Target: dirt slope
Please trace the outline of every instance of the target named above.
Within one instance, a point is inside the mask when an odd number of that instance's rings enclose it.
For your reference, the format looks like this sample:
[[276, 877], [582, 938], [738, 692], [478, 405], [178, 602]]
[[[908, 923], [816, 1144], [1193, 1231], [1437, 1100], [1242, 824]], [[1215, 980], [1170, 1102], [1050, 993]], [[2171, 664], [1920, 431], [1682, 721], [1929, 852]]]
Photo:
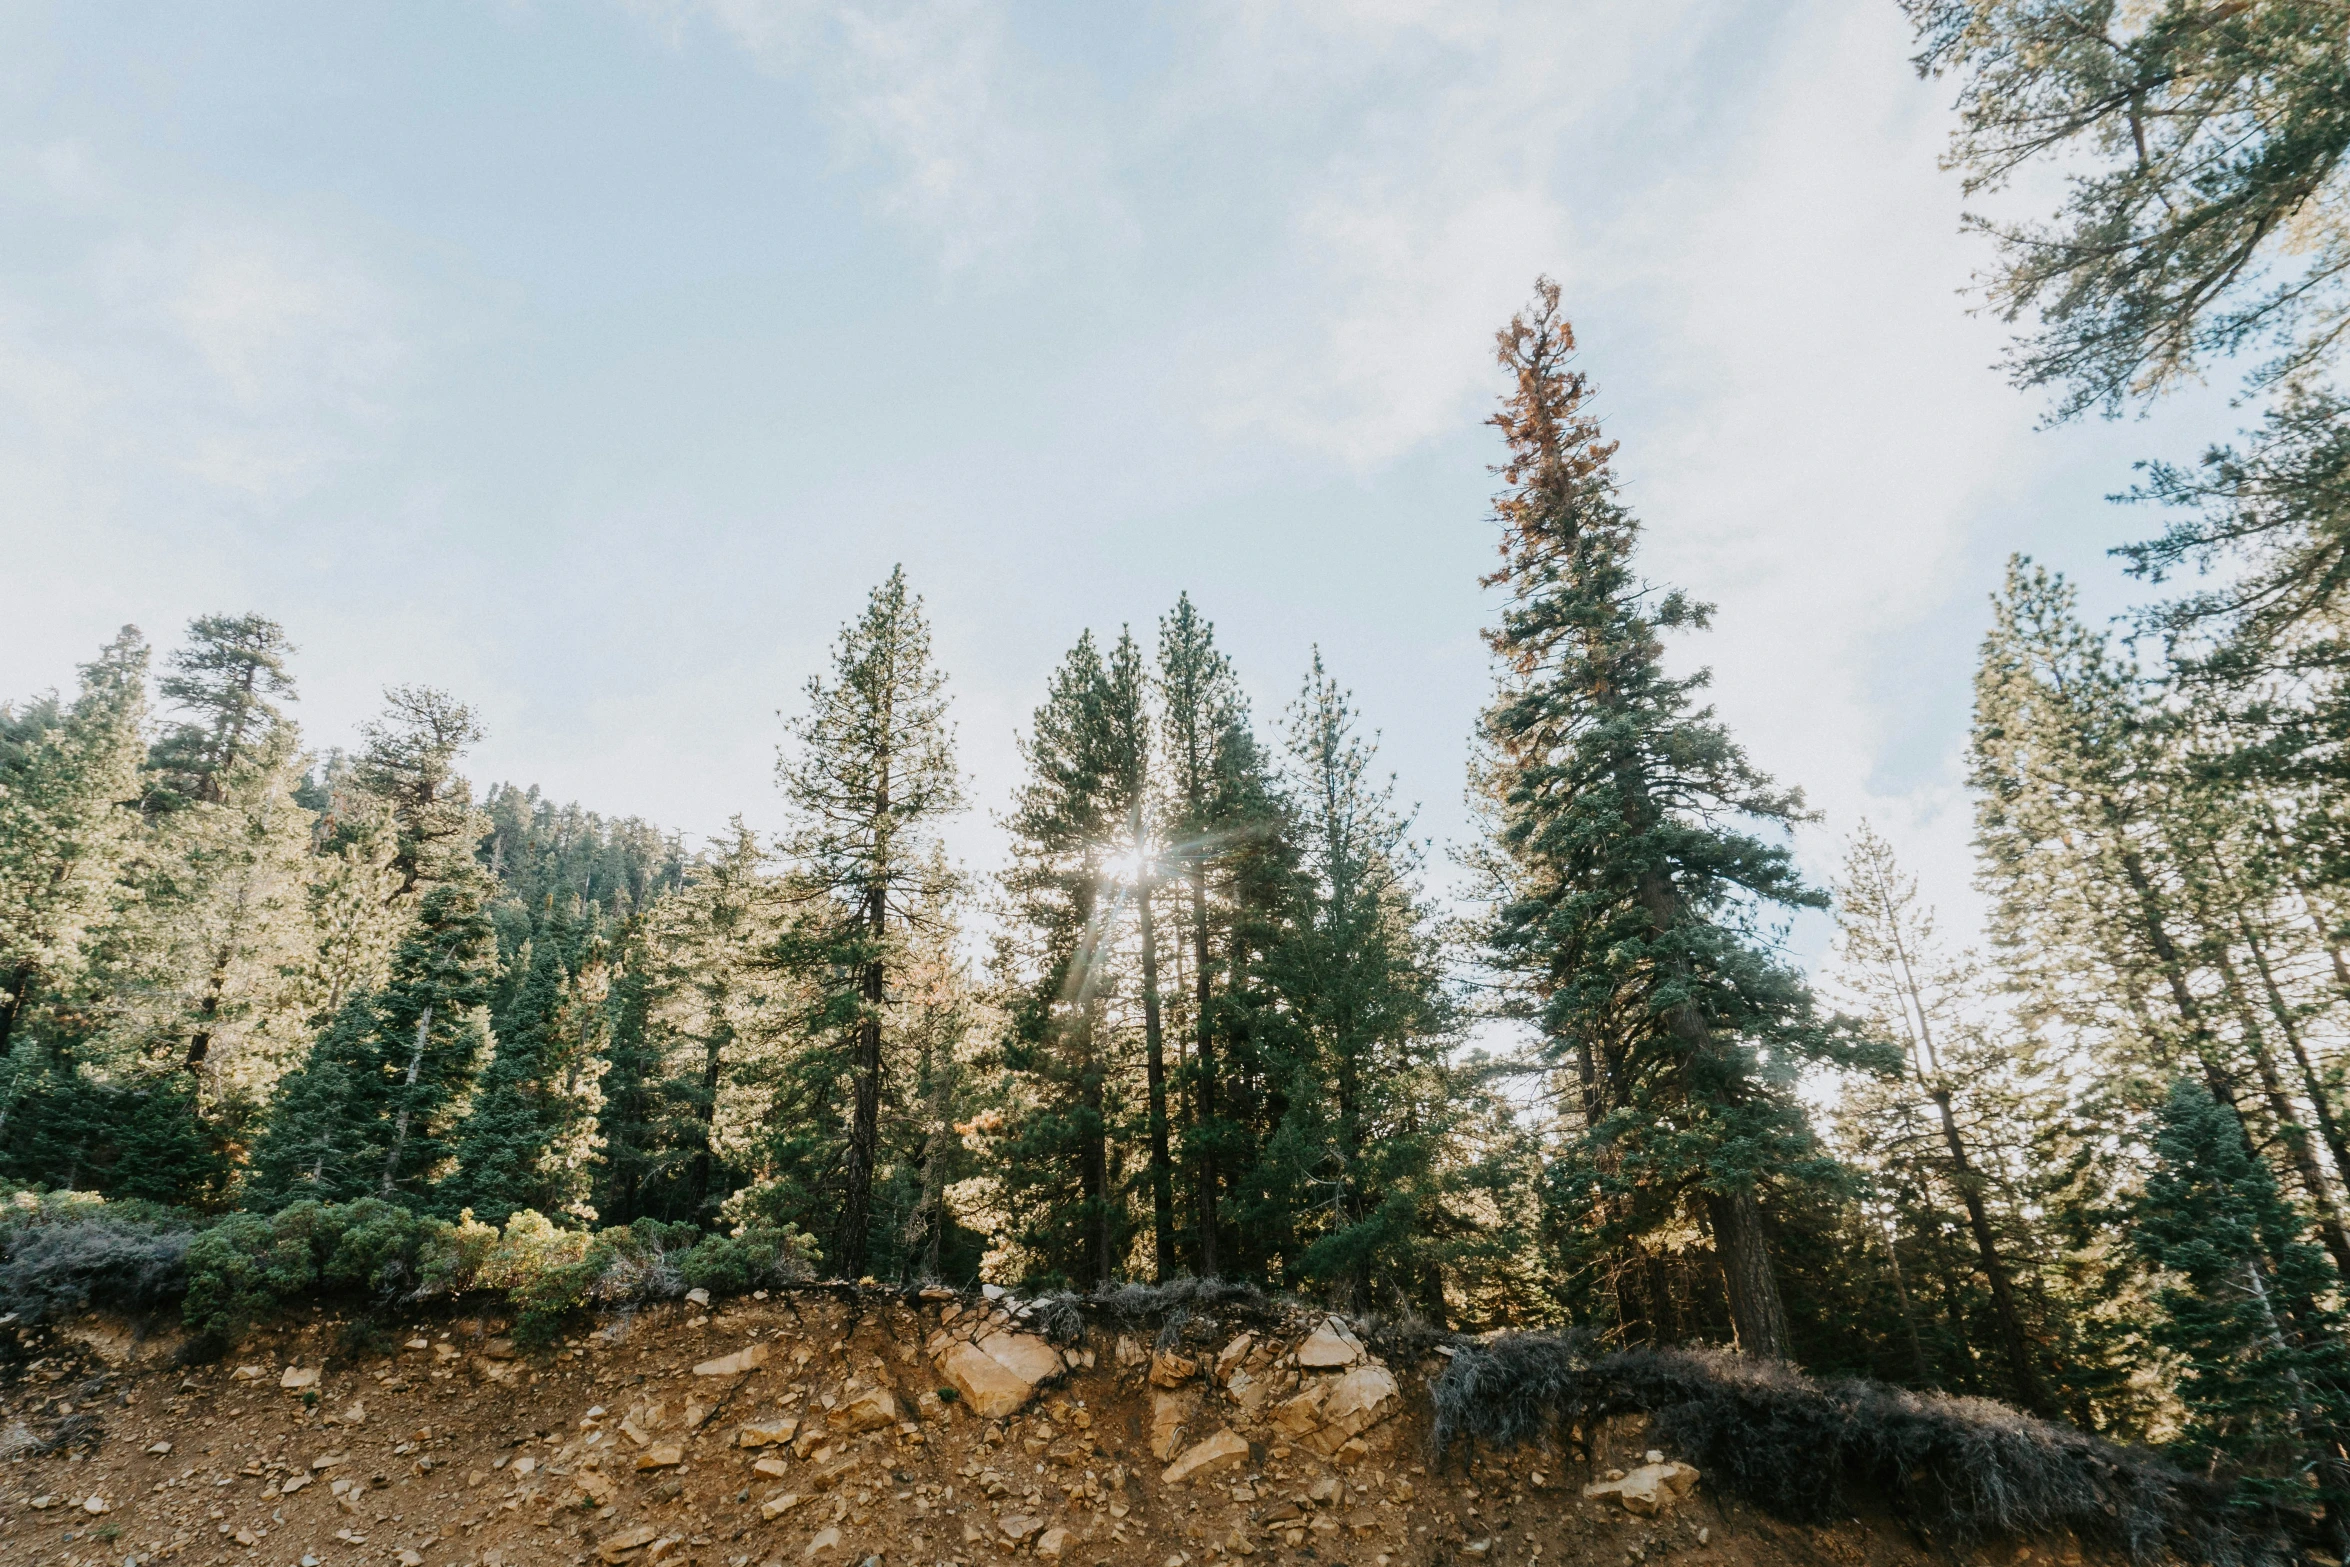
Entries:
[[[1646, 1459], [1640, 1430], [1610, 1430], [1595, 1470], [1531, 1452], [1434, 1467], [1426, 1449], [1428, 1380], [1441, 1362], [1384, 1367], [1339, 1327], [1305, 1321], [1241, 1336], [1202, 1325], [1170, 1356], [1100, 1327], [1061, 1350], [981, 1302], [795, 1292], [706, 1310], [682, 1303], [611, 1318], [538, 1359], [514, 1356], [498, 1318], [409, 1318], [372, 1331], [375, 1349], [353, 1352], [347, 1323], [324, 1314], [257, 1333], [220, 1365], [175, 1365], [176, 1346], [97, 1319], [22, 1341], [0, 1399], [0, 1562], [12, 1567], [173, 1562], [292, 1567], [496, 1567], [603, 1562], [721, 1567], [976, 1567], [1018, 1555], [1079, 1567], [1201, 1567], [1235, 1557], [1326, 1567], [1713, 1561], [1730, 1567], [2081, 1559], [2070, 1547], [1947, 1553], [1880, 1517], [1819, 1531], [1780, 1524], [1717, 1498], [1701, 1476], [1687, 1498], [1643, 1518], [1581, 1486]], [[997, 1419], [973, 1413], [1018, 1398], [1047, 1353], [1061, 1357], [1015, 1412]]]

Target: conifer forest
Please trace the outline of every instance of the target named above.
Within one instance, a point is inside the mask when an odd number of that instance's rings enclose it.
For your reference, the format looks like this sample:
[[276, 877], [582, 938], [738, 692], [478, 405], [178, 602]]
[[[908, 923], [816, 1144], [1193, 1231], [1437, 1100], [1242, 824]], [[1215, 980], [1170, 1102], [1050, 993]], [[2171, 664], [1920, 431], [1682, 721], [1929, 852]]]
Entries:
[[[1494, 339], [1490, 512], [1446, 524], [1490, 532], [1490, 699], [1475, 719], [1475, 841], [1432, 845], [1416, 829], [1341, 667], [1247, 672], [1291, 696], [1252, 706], [1208, 604], [1178, 593], [1152, 625], [1098, 624], [1067, 648], [1019, 730], [1023, 774], [1004, 798], [978, 798], [957, 755], [956, 678], [933, 653], [918, 558], [873, 584], [772, 727], [780, 834], [737, 828], [711, 842], [472, 771], [483, 715], [390, 669], [379, 715], [341, 748], [304, 734], [301, 649], [263, 604], [88, 647], [77, 685], [0, 705], [0, 1175], [21, 1207], [69, 1192], [211, 1230], [365, 1203], [476, 1231], [753, 1238], [816, 1277], [1068, 1290], [1211, 1278], [1445, 1329], [1570, 1328], [1614, 1346], [1711, 1345], [1839, 1376], [1992, 1399], [2284, 1495], [2350, 1505], [2350, 402], [2343, 391], [2350, 43], [2339, 4], [1904, 0], [1924, 72], [1958, 101], [1952, 162], [1971, 197], [2062, 167], [2062, 206], [2039, 222], [1977, 221], [1983, 307], [2014, 324], [2010, 377], [2058, 422], [2140, 414], [2192, 382], [2234, 387], [2244, 433], [2206, 452], [2150, 452], [2110, 519], [2137, 608], [2095, 619], [2063, 576], [2019, 554], [1982, 609], [1965, 764], [1983, 935], [1950, 935], [1891, 841], [1866, 822], [1820, 822], [1796, 777], [1766, 777], [1710, 703], [1701, 669], [1709, 609], [1653, 575], [1627, 490], [1652, 457], [1606, 433], [1607, 345], [1575, 342], [1572, 297], [1544, 278]], [[1010, 845], [1001, 865], [958, 863], [940, 833], [962, 812], [988, 813]], [[1833, 921], [1827, 954], [1798, 962], [1786, 937], [1796, 919]], [[1833, 874], [1807, 873], [1798, 833], [1841, 854]]]

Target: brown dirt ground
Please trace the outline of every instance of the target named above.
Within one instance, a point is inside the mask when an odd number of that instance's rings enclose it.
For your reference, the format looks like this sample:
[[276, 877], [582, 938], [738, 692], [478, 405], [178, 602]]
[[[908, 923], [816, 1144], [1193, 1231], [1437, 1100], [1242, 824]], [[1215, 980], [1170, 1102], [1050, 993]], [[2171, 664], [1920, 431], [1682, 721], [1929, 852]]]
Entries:
[[[500, 1359], [499, 1318], [406, 1316], [354, 1351], [346, 1320], [321, 1312], [255, 1333], [219, 1365], [180, 1366], [168, 1337], [141, 1342], [122, 1324], [95, 1318], [46, 1336], [19, 1334], [18, 1359], [0, 1370], [0, 1548], [4, 1567], [144, 1567], [148, 1562], [234, 1567], [529, 1567], [621, 1561], [643, 1567], [1008, 1567], [1058, 1527], [1061, 1567], [1242, 1567], [1482, 1567], [1682, 1560], [1725, 1567], [2082, 1561], [2069, 1541], [1958, 1552], [1918, 1540], [1887, 1515], [1816, 1529], [1780, 1523], [1715, 1495], [1704, 1480], [1680, 1507], [1646, 1520], [1579, 1495], [1591, 1472], [1555, 1453], [1524, 1452], [1435, 1467], [1427, 1451], [1427, 1380], [1439, 1363], [1395, 1368], [1405, 1409], [1373, 1431], [1370, 1456], [1338, 1470], [1305, 1447], [1259, 1441], [1240, 1469], [1183, 1487], [1165, 1486], [1147, 1444], [1150, 1399], [1139, 1366], [1119, 1373], [1105, 1338], [1096, 1365], [1000, 1422], [929, 1404], [930, 1418], [796, 1449], [731, 1446], [744, 1421], [819, 1414], [878, 1384], [908, 1409], [941, 1382], [919, 1351], [940, 1310], [887, 1298], [796, 1294], [702, 1309], [678, 1304], [608, 1318], [539, 1359]], [[767, 1366], [739, 1377], [696, 1377], [692, 1366], [758, 1342], [772, 1346]], [[1641, 1431], [1604, 1432], [1597, 1469], [1640, 1461]], [[638, 1470], [637, 1461], [667, 1442], [678, 1446], [675, 1466]], [[314, 1388], [281, 1388], [287, 1368], [322, 1369]], [[806, 1498], [773, 1520], [760, 1504], [786, 1492]], [[1021, 1543], [1006, 1541], [1005, 1518], [1034, 1521]]]

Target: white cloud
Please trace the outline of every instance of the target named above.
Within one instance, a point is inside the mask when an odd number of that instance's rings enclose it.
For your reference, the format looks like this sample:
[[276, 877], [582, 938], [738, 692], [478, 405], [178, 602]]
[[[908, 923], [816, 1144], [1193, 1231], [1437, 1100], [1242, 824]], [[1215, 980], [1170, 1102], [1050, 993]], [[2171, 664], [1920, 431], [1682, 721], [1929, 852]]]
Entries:
[[809, 0], [622, 0], [678, 45], [697, 21], [739, 46], [764, 72], [805, 82], [834, 130], [843, 162], [885, 170], [873, 193], [880, 210], [931, 236], [948, 271], [960, 272], [982, 264], [1025, 267], [1038, 259], [1040, 237], [1122, 231], [1102, 164], [1103, 134], [1073, 119], [1086, 100], [1081, 78], [1058, 79], [1048, 63], [1018, 51], [1004, 8], [990, 0], [859, 0], [844, 5]]

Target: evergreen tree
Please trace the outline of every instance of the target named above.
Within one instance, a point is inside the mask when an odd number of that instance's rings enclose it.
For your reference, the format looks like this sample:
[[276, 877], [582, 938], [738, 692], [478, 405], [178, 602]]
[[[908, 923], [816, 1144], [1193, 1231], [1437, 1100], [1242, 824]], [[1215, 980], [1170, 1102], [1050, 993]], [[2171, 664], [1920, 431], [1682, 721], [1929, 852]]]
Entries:
[[1755, 910], [1820, 906], [1779, 843], [1728, 827], [1739, 818], [1775, 835], [1802, 817], [1800, 798], [1761, 776], [1695, 695], [1703, 677], [1675, 678], [1663, 670], [1661, 633], [1703, 625], [1706, 611], [1676, 593], [1652, 594], [1632, 570], [1639, 524], [1618, 497], [1583, 375], [1568, 366], [1574, 343], [1554, 283], [1540, 281], [1535, 306], [1499, 334], [1501, 362], [1517, 382], [1494, 421], [1510, 446], [1497, 505], [1504, 566], [1487, 580], [1507, 590], [1500, 625], [1488, 638], [1501, 664], [1499, 693], [1485, 714], [1486, 775], [1504, 881], [1490, 938], [1495, 962], [1526, 995], [1548, 1064], [1574, 1071], [1584, 1111], [1574, 1192], [1599, 1192], [1612, 1207], [1609, 1242], [1663, 1224], [1684, 1194], [1701, 1202], [1720, 1262], [1739, 1346], [1752, 1355], [1783, 1358], [1793, 1349], [1760, 1199], [1772, 1182], [1816, 1182], [1828, 1174], [1787, 1086], [1796, 1064], [1832, 1053], [1801, 979], [1778, 961], [1754, 924]]
[[962, 788], [946, 718], [943, 675], [931, 664], [928, 624], [900, 569], [872, 592], [864, 614], [845, 627], [834, 651], [832, 680], [810, 680], [809, 709], [793, 726], [791, 748], [778, 762], [778, 777], [795, 819], [785, 847], [804, 898], [823, 904], [816, 940], [798, 949], [800, 969], [830, 991], [819, 1026], [849, 1043], [852, 1106], [838, 1223], [830, 1253], [850, 1278], [864, 1273], [871, 1244], [873, 1186], [880, 1141], [884, 1033], [888, 1023], [894, 943], [908, 920], [934, 900], [924, 874], [937, 863], [927, 851], [939, 821], [961, 808]]
[[186, 716], [156, 742], [149, 761], [156, 778], [149, 798], [164, 808], [189, 801], [217, 804], [225, 799], [226, 781], [241, 761], [268, 743], [284, 716], [272, 698], [292, 699], [294, 688], [284, 662], [293, 651], [280, 625], [256, 614], [200, 616], [189, 624], [187, 645], [173, 654], [159, 689], [164, 700]]
[[599, 937], [555, 919], [517, 954], [518, 985], [493, 1018], [494, 1052], [481, 1073], [467, 1113], [453, 1140], [456, 1169], [439, 1192], [445, 1210], [469, 1209], [482, 1221], [501, 1225], [517, 1208], [586, 1221], [596, 1216], [589, 1198], [590, 1163], [597, 1146], [594, 1123], [602, 1102], [597, 1083], [603, 1074], [604, 1008], [609, 982]]
[[2349, 317], [2342, 284], [2350, 265], [2350, 232], [2339, 221], [2350, 115], [2339, 88], [2348, 49], [2335, 7], [2306, 0], [2223, 6], [2180, 0], [2126, 7], [2107, 0], [1902, 0], [1921, 42], [1920, 72], [1957, 74], [1959, 123], [1949, 161], [1965, 172], [1968, 194], [2002, 186], [2021, 169], [2066, 159], [2066, 201], [2051, 225], [1970, 220], [1997, 241], [2002, 264], [1986, 278], [1989, 303], [2008, 320], [2036, 311], [2040, 329], [2019, 345], [2012, 367], [2019, 384], [2060, 388], [2060, 415], [2157, 395], [2256, 341], [2281, 345], [2263, 377], [2289, 376], [2329, 360]]
[[380, 1099], [375, 1080], [374, 1037], [382, 1024], [369, 993], [348, 1000], [320, 1033], [303, 1061], [280, 1080], [240, 1192], [241, 1205], [255, 1211], [272, 1212], [298, 1201], [344, 1202], [378, 1195], [382, 1177]]
[[1116, 911], [1113, 865], [1131, 821], [1119, 796], [1120, 761], [1132, 762], [1131, 739], [1122, 747], [1109, 671], [1088, 631], [1056, 669], [1021, 747], [1028, 772], [1006, 824], [1012, 839], [1012, 858], [1003, 880], [1015, 918], [996, 961], [1009, 993], [1005, 1065], [1023, 1090], [1001, 1172], [1022, 1244], [1050, 1275], [1098, 1288], [1112, 1279], [1124, 1239], [1110, 1174], [1113, 1072], [1106, 1029]]
[[397, 832], [392, 864], [401, 877], [397, 895], [415, 894], [424, 883], [445, 881], [471, 871], [475, 846], [488, 834], [488, 824], [473, 804], [470, 785], [454, 769], [465, 748], [483, 738], [484, 732], [472, 710], [445, 693], [429, 688], [396, 685], [385, 690], [385, 715], [361, 727], [365, 745], [350, 767], [351, 782], [386, 808]]
[[2011, 1278], [2012, 1268], [1995, 1233], [1989, 1207], [1989, 1182], [1960, 1127], [1960, 1092], [1996, 1076], [1996, 1055], [1973, 1036], [1965, 1013], [1975, 981], [1970, 966], [1939, 949], [1932, 910], [1920, 904], [1916, 881], [1902, 872], [1887, 843], [1864, 822], [1852, 838], [1837, 892], [1840, 976], [1862, 1004], [1864, 1017], [1874, 1030], [1902, 1045], [1910, 1077], [1931, 1107], [1945, 1161], [1939, 1181], [1961, 1204], [1990, 1301], [2013, 1395], [2025, 1408], [2050, 1411]]
[[1281, 1191], [1292, 1211], [1278, 1226], [1302, 1242], [1295, 1269], [1350, 1310], [1427, 1306], [1446, 1251], [1433, 1221], [1442, 1202], [1440, 1167], [1459, 1130], [1446, 1056], [1452, 1019], [1428, 912], [1414, 885], [1417, 862], [1407, 819], [1392, 806], [1392, 785], [1374, 777], [1375, 743], [1362, 737], [1347, 694], [1326, 674], [1317, 651], [1303, 693], [1290, 714], [1288, 795], [1297, 806], [1301, 910], [1276, 960], [1288, 1008], [1298, 1021], [1285, 1071], [1284, 1113], [1265, 1156], [1275, 1176], [1259, 1184]]
[[2192, 1413], [2186, 1439], [2209, 1464], [2227, 1460], [2253, 1470], [2257, 1485], [2290, 1502], [2315, 1494], [2324, 1506], [2333, 1550], [2350, 1541], [2344, 1510], [2350, 1506], [2350, 1468], [2342, 1459], [2345, 1429], [2350, 1427], [2350, 1352], [2333, 1298], [2341, 1283], [2322, 1251], [2299, 1239], [2300, 1222], [2281, 1199], [2269, 1170], [2252, 1152], [2237, 1117], [2190, 1078], [2175, 1082], [2161, 1108], [2153, 1145], [2157, 1160], [2137, 1209], [2133, 1235], [2142, 1257], [2166, 1279], [2159, 1296], [2164, 1316], [2155, 1338], [2184, 1363], [2180, 1392]]
[[[83, 968], [93, 940], [118, 913], [123, 865], [136, 842], [139, 824], [131, 809], [141, 794], [148, 649], [135, 627], [127, 627], [82, 671], [80, 688], [70, 708], [36, 707], [21, 715], [0, 708], [0, 722], [8, 731], [7, 771], [0, 775], [0, 1060], [18, 1044], [18, 1030], [49, 988], [70, 980]], [[8, 1108], [0, 1104], [0, 1129]]]
[[1191, 1104], [1183, 1160], [1191, 1174], [1195, 1267], [1206, 1278], [1242, 1270], [1221, 1232], [1226, 1172], [1251, 1164], [1249, 1109], [1250, 958], [1275, 928], [1286, 879], [1282, 812], [1232, 667], [1186, 593], [1160, 624], [1157, 657], [1165, 810], [1161, 828], [1164, 862], [1180, 874], [1184, 900], [1178, 904], [1178, 969], [1189, 968], [1175, 997], [1177, 1015], [1187, 1014], [1192, 1056], [1181, 1076]]

